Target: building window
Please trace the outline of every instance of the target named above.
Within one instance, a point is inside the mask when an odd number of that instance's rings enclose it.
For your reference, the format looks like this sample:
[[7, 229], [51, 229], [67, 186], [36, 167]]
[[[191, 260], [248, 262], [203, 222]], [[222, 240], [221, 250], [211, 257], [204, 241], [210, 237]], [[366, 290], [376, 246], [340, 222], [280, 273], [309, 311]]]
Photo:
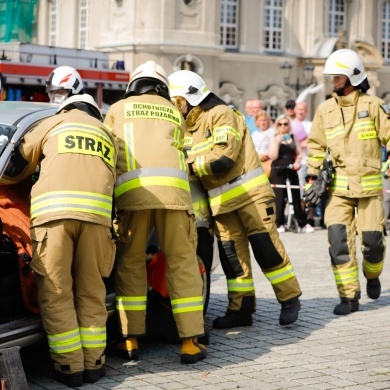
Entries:
[[239, 4], [239, 0], [221, 0], [221, 23], [220, 27], [221, 39], [221, 44], [224, 48], [229, 49], [238, 49], [238, 32]]
[[345, 23], [346, 19], [346, 8], [344, 0], [329, 0], [329, 8], [328, 31], [328, 37], [338, 37], [341, 29], [344, 30], [346, 29]]
[[385, 61], [389, 61], [390, 59], [390, 1], [384, 1], [382, 11], [382, 21], [381, 25], [382, 31], [381, 35], [382, 55]]
[[79, 17], [79, 41], [78, 48], [81, 49], [87, 49], [88, 44], [89, 20], [89, 0], [81, 0], [80, 2]]
[[282, 51], [283, 19], [283, 0], [265, 0], [264, 19], [264, 46], [267, 51], [271, 51], [278, 52]]
[[57, 0], [51, 0], [49, 3], [49, 38], [48, 40], [49, 46], [57, 46], [58, 30], [58, 7]]

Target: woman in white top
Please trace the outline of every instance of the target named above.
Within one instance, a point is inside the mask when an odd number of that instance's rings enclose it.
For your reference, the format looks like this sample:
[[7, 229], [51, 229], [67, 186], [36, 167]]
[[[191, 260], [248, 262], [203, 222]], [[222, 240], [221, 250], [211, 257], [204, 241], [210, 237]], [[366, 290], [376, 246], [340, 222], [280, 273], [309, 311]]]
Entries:
[[258, 153], [264, 169], [268, 176], [270, 175], [270, 170], [271, 160], [268, 155], [269, 144], [271, 137], [274, 133], [274, 130], [272, 126], [272, 121], [269, 115], [266, 110], [261, 110], [256, 113], [254, 117], [256, 126], [259, 129], [251, 133], [251, 136], [255, 146], [256, 151]]

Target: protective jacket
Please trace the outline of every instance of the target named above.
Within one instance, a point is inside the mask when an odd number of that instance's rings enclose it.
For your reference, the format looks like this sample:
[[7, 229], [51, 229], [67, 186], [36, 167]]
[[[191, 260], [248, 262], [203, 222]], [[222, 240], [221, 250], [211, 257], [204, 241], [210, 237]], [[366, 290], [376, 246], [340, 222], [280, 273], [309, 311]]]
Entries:
[[189, 171], [194, 173], [201, 181], [204, 187], [208, 192], [210, 205], [213, 215], [228, 213], [259, 199], [274, 199], [274, 194], [257, 154], [242, 114], [224, 105], [220, 104], [206, 111], [199, 106], [192, 109], [186, 119], [187, 127], [186, 136], [184, 142], [184, 150], [187, 156], [187, 162], [190, 167]]
[[346, 96], [339, 96], [335, 94], [321, 105], [317, 109], [313, 122], [308, 141], [309, 156], [308, 161], [308, 175], [318, 175], [319, 170], [327, 151], [335, 169], [335, 175], [330, 189], [335, 195], [356, 198], [367, 197], [382, 194], [381, 159], [381, 144], [390, 146], [390, 110], [386, 103], [377, 97], [368, 95], [357, 90]]
[[197, 176], [208, 193], [210, 205], [215, 222], [215, 233], [217, 237], [221, 263], [226, 277], [229, 301], [228, 310], [252, 313], [255, 309], [255, 293], [249, 249], [249, 241], [256, 260], [271, 284], [279, 301], [284, 302], [298, 297], [301, 293], [293, 268], [278, 235], [275, 223], [274, 192], [264, 171], [242, 114], [219, 102], [215, 104], [211, 101], [195, 107], [189, 113], [186, 119], [187, 129], [184, 144], [189, 172]]
[[105, 124], [118, 136], [119, 152], [117, 167], [117, 179], [115, 191], [116, 204], [117, 210], [171, 209], [182, 210], [192, 210], [192, 204], [184, 155], [181, 149], [182, 143], [184, 119], [175, 106], [168, 100], [156, 94], [148, 94], [137, 96], [131, 96], [112, 105], [105, 118]]
[[42, 174], [32, 188], [31, 195], [31, 226], [35, 227], [50, 221], [66, 219], [74, 219], [112, 227], [112, 197], [115, 174], [116, 143], [114, 137], [100, 121], [80, 110], [62, 111], [62, 112], [46, 120], [25, 136], [19, 147], [19, 151], [24, 159], [30, 162], [20, 174], [19, 180], [32, 174], [39, 163]]
[[333, 179], [330, 184], [330, 192], [325, 211], [325, 222], [328, 232], [329, 251], [333, 273], [340, 298], [355, 300], [360, 298], [360, 288], [358, 268], [359, 262], [356, 255], [356, 231], [359, 235], [363, 258], [362, 267], [366, 279], [377, 279], [382, 272], [385, 249], [385, 241], [383, 235], [384, 218], [382, 194], [381, 157], [382, 150], [381, 144], [389, 146], [390, 134], [390, 108], [380, 99], [356, 90], [346, 96], [335, 95], [317, 108], [308, 142], [309, 157], [308, 162], [308, 175], [317, 175], [325, 157], [330, 158], [334, 168]]
[[145, 263], [145, 251], [150, 233], [155, 227], [158, 241], [166, 258], [167, 270], [167, 285], [174, 316], [180, 338], [198, 337], [204, 333], [202, 286], [196, 255], [196, 242], [197, 238], [195, 220], [192, 214], [192, 203], [189, 183], [184, 154], [181, 149], [184, 132], [184, 119], [176, 107], [168, 100], [153, 92], [149, 92], [142, 95], [133, 95], [114, 104], [107, 113], [105, 122], [118, 137], [119, 151], [115, 192], [116, 206], [118, 213], [118, 236], [115, 281], [117, 308], [123, 337], [144, 335], [146, 331], [145, 324], [147, 301], [147, 279]]
[[[115, 244], [111, 237], [113, 192], [114, 185], [117, 145], [114, 136], [99, 120], [80, 109], [70, 109], [46, 119], [24, 137], [15, 154], [14, 170], [21, 178], [32, 174], [36, 166], [40, 165], [40, 175], [31, 192], [31, 234], [33, 253], [31, 264], [38, 286], [38, 297], [43, 327], [47, 335], [49, 348], [55, 371], [68, 375], [101, 368], [105, 360], [107, 310], [105, 304], [106, 289], [102, 278], [110, 275], [114, 262]], [[24, 168], [18, 169], [18, 161]], [[21, 164], [23, 159], [29, 163]]]

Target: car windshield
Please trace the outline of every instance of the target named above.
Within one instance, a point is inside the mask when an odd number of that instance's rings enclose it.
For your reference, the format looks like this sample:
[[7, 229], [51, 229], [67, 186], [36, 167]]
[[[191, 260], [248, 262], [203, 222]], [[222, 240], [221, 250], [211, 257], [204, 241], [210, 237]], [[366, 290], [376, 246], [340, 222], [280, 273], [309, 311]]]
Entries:
[[18, 121], [27, 115], [31, 113], [43, 110], [58, 108], [58, 105], [55, 105], [48, 103], [28, 102], [10, 101], [2, 101], [0, 104], [0, 119], [3, 124], [14, 125]]

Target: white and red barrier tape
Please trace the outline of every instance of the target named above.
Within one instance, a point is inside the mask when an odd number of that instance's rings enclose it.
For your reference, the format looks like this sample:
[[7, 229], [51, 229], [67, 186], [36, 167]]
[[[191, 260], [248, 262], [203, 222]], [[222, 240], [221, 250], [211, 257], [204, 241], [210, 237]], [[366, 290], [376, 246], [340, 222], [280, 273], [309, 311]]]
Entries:
[[[295, 185], [289, 185], [289, 186], [281, 184], [271, 184], [271, 187], [278, 188], [285, 188], [300, 189], [304, 189], [304, 187], [303, 186]], [[384, 193], [390, 193], [390, 190], [383, 190]]]

